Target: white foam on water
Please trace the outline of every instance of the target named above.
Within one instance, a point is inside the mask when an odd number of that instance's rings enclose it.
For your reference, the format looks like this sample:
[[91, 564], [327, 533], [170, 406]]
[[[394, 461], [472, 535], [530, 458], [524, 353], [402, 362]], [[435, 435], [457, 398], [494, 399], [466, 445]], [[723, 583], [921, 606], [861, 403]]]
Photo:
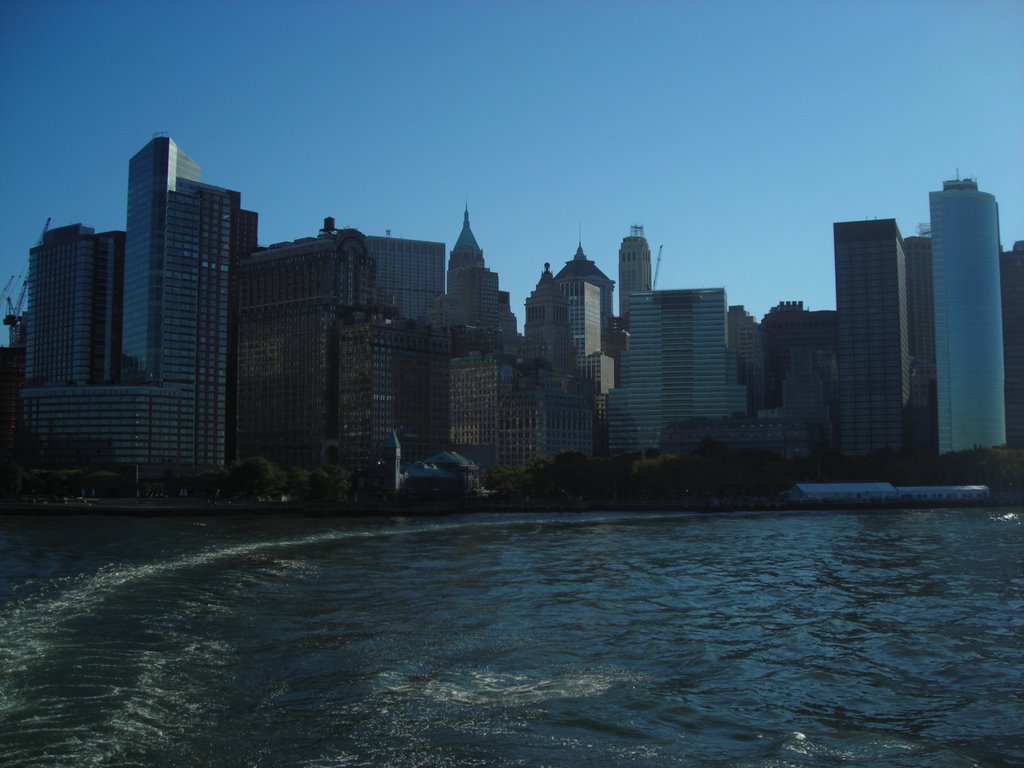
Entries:
[[382, 688], [390, 692], [422, 697], [434, 702], [455, 704], [473, 707], [497, 707], [504, 708], [537, 704], [552, 700], [595, 697], [621, 683], [635, 681], [635, 675], [624, 672], [604, 670], [569, 671], [548, 676], [522, 673], [502, 673], [487, 669], [449, 672], [439, 677], [418, 678], [402, 676], [393, 672], [384, 673], [381, 677]]

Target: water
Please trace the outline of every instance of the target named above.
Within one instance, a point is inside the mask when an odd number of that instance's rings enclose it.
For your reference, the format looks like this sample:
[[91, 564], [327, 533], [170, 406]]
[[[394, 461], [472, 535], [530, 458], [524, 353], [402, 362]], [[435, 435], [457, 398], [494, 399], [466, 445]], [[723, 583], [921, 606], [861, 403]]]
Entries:
[[427, 520], [0, 518], [0, 764], [18, 766], [999, 766], [1024, 765], [1024, 510], [968, 510], [796, 514], [492, 516]]

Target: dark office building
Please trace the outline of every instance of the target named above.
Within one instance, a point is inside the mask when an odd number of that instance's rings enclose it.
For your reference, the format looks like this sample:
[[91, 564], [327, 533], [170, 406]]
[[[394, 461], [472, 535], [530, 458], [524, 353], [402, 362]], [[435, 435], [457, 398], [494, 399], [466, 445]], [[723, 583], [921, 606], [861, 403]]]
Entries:
[[1001, 286], [1004, 357], [1006, 440], [1008, 447], [1024, 449], [1024, 241], [1016, 241], [1011, 251], [1001, 253], [1000, 272]]
[[415, 319], [422, 322], [426, 320], [430, 309], [438, 298], [444, 295], [445, 263], [445, 243], [389, 237], [366, 236], [367, 249], [377, 264], [377, 285], [381, 298], [397, 307], [400, 316]]
[[766, 394], [766, 406], [770, 408], [783, 407], [784, 383], [791, 364], [793, 350], [800, 349], [829, 352], [835, 355], [838, 349], [838, 320], [836, 310], [810, 310], [805, 308], [802, 301], [783, 301], [769, 311], [762, 320], [761, 328], [765, 335], [768, 363], [768, 390]]
[[485, 267], [483, 252], [471, 230], [467, 205], [462, 229], [450, 254], [447, 272], [447, 296], [443, 301], [444, 309], [437, 324], [450, 326], [465, 325], [492, 328], [500, 328], [498, 274]]
[[906, 261], [907, 291], [908, 341], [911, 367], [910, 431], [908, 437], [911, 446], [916, 452], [930, 454], [938, 453], [935, 351], [935, 322], [932, 274], [932, 253], [930, 236], [913, 236], [904, 238], [904, 250]]
[[906, 269], [902, 237], [894, 219], [835, 223], [834, 231], [836, 291], [839, 326], [839, 401], [841, 448], [846, 455], [860, 455], [882, 449], [902, 449], [906, 443], [907, 408], [910, 396], [910, 361], [908, 343]]
[[400, 441], [403, 461], [420, 461], [449, 447], [450, 343], [445, 331], [417, 325], [414, 321], [392, 322], [376, 318], [342, 326], [338, 330], [338, 425], [337, 462], [354, 471], [366, 470], [372, 461], [383, 454], [389, 434], [395, 434]]
[[330, 218], [319, 235], [260, 249], [244, 259], [239, 271], [238, 420], [238, 456], [263, 456], [282, 466], [297, 466], [312, 469], [338, 461], [338, 423], [340, 367], [338, 336], [342, 323], [362, 320], [375, 310], [375, 260], [368, 252], [363, 234], [353, 229], [336, 230]]
[[29, 386], [104, 384], [119, 380], [121, 356], [121, 316], [125, 233], [117, 231], [96, 234], [91, 227], [75, 224], [48, 230], [44, 235], [42, 243], [29, 251], [29, 302], [24, 321], [31, 330], [26, 339], [26, 381]]
[[728, 308], [728, 346], [737, 356], [738, 373], [737, 382], [747, 388], [747, 415], [756, 415], [758, 411], [764, 407], [767, 381], [766, 370], [766, 348], [764, 331], [753, 316], [748, 313], [742, 305], [733, 305]]
[[19, 394], [24, 383], [25, 363], [25, 347], [0, 347], [0, 465], [15, 458], [15, 449], [18, 430]]

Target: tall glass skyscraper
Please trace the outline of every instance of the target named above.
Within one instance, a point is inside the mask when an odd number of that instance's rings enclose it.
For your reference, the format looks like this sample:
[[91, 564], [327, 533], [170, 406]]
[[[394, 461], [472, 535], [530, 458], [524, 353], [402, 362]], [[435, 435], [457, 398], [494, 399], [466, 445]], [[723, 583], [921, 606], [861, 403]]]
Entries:
[[168, 207], [170, 194], [177, 189], [178, 181], [200, 181], [200, 169], [169, 137], [155, 137], [130, 160], [125, 254], [123, 351], [127, 362], [123, 374], [126, 383], [160, 383], [161, 376], [164, 329], [163, 325], [165, 298], [174, 308], [176, 287], [166, 285], [164, 278], [178, 273], [171, 265], [164, 262], [167, 255]]
[[694, 418], [724, 418], [732, 415], [739, 388], [729, 374], [727, 350], [727, 302], [724, 288], [657, 291], [632, 294], [629, 307], [631, 335], [629, 351], [622, 354], [621, 386], [608, 392], [609, 447], [614, 451], [632, 451], [660, 447], [662, 428]]
[[[234, 268], [241, 255], [256, 247], [257, 214], [240, 209], [240, 193], [198, 182], [200, 168], [167, 137], [156, 137], [130, 160], [125, 249], [121, 384], [26, 388], [22, 394], [24, 417], [42, 465], [75, 466], [138, 464], [142, 474], [161, 474], [165, 470], [192, 472], [221, 467], [233, 455], [234, 413]], [[108, 376], [91, 373], [85, 382], [106, 381]]]
[[1000, 288], [998, 207], [993, 195], [979, 191], [975, 180], [944, 181], [942, 190], [929, 193], [930, 204], [935, 324], [936, 383], [939, 453], [999, 445], [1005, 442], [1003, 345]]

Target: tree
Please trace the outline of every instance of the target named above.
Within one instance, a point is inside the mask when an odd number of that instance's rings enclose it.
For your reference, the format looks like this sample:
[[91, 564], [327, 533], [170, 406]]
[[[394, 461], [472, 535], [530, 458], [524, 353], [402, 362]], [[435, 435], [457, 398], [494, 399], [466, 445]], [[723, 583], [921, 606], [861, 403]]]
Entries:
[[13, 498], [18, 496], [23, 491], [25, 471], [17, 463], [9, 462], [0, 467], [0, 498]]
[[281, 492], [285, 486], [286, 480], [285, 473], [273, 463], [262, 457], [251, 457], [240, 461], [236, 461], [226, 469], [226, 483], [232, 495], [256, 498], [273, 496]]
[[348, 470], [336, 465], [326, 465], [309, 474], [309, 480], [310, 498], [315, 500], [328, 501], [341, 501], [349, 495], [351, 487], [351, 476]]
[[304, 499], [310, 497], [310, 472], [300, 467], [293, 466], [287, 470], [287, 480], [286, 482], [287, 492], [294, 498]]

